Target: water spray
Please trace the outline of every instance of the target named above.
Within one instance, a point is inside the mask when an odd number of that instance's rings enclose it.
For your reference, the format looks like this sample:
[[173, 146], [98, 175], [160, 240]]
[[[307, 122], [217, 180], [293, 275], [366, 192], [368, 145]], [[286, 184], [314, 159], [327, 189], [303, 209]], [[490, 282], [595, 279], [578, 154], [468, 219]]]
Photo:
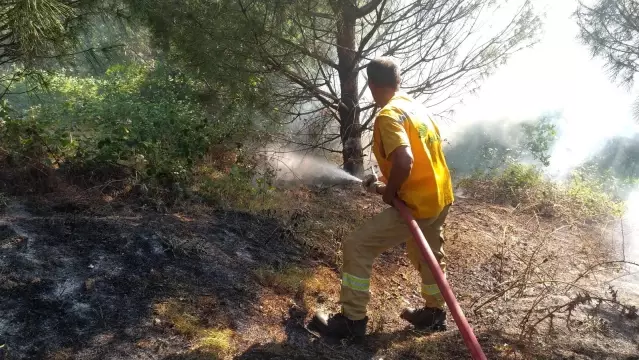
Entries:
[[286, 183], [293, 183], [311, 185], [322, 185], [326, 186], [335, 185], [361, 184], [362, 180], [341, 169], [335, 164], [325, 159], [308, 154], [300, 153], [293, 150], [289, 150], [280, 148], [270, 148], [263, 151], [266, 162], [275, 173], [277, 180]]

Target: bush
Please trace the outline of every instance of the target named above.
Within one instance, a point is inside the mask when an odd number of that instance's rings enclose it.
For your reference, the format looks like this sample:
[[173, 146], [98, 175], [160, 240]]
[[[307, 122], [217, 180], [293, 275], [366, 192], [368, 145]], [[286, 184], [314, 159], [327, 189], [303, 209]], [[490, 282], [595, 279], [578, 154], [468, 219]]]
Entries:
[[600, 215], [603, 213], [608, 213], [615, 216], [622, 216], [624, 208], [623, 203], [615, 197], [615, 184], [617, 180], [611, 176], [599, 176], [595, 173], [588, 173], [581, 170], [577, 170], [573, 172], [567, 185], [567, 194], [569, 198], [573, 203], [575, 207], [580, 209], [585, 215], [590, 217]]
[[562, 215], [582, 219], [600, 219], [621, 215], [623, 211], [623, 203], [607, 190], [606, 184], [601, 177], [590, 176], [586, 173], [579, 171], [575, 171], [568, 180], [562, 183], [556, 183], [545, 177], [541, 171], [533, 165], [515, 164], [510, 164], [502, 171], [478, 172], [471, 176], [460, 180], [458, 186], [468, 192], [473, 197], [501, 204], [508, 204], [526, 210], [534, 211], [541, 215], [550, 216]]
[[231, 102], [208, 113], [198, 101], [199, 84], [178, 71], [146, 64], [125, 66], [113, 66], [100, 78], [71, 76], [63, 74], [49, 75], [46, 79], [48, 90], [35, 93], [36, 105], [26, 107], [17, 103], [15, 111], [10, 110], [10, 103], [5, 103], [1, 110], [0, 140], [14, 162], [39, 161], [49, 166], [75, 168], [123, 167], [129, 169], [137, 180], [148, 181], [162, 185], [190, 181], [195, 167], [213, 144], [232, 143], [248, 138], [252, 126], [252, 113]]
[[272, 199], [274, 174], [269, 172], [262, 174], [258, 173], [255, 169], [244, 164], [233, 166], [228, 173], [224, 173], [217, 171], [210, 172], [204, 171], [209, 174], [201, 183], [198, 190], [208, 200], [212, 202], [217, 206], [237, 208], [247, 210], [259, 210], [259, 208], [268, 208]]
[[551, 150], [557, 139], [556, 124], [559, 114], [546, 114], [530, 121], [514, 122], [475, 122], [462, 127], [460, 131], [453, 135], [445, 150], [448, 165], [459, 177], [467, 177], [478, 171], [493, 170], [504, 170], [508, 164], [526, 162], [547, 166], [549, 165]]
[[541, 200], [540, 197], [544, 195], [542, 188], [550, 184], [544, 180], [542, 173], [535, 166], [515, 163], [508, 165], [502, 170], [476, 171], [470, 177], [462, 178], [459, 182], [459, 187], [477, 192], [475, 195], [484, 198], [489, 196], [491, 202], [506, 203], [516, 206], [522, 203], [529, 203]]
[[543, 182], [543, 177], [541, 172], [535, 167], [531, 165], [518, 164], [514, 164], [507, 167], [501, 174], [497, 175], [496, 181], [499, 187], [507, 190], [510, 195], [509, 198], [514, 200], [521, 198], [528, 190], [537, 189]]

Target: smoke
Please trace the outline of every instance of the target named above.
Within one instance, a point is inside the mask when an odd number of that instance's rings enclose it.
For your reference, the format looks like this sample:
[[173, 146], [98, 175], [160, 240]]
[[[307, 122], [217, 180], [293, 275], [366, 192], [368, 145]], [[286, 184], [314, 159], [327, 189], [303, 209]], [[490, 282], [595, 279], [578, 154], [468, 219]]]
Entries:
[[[624, 218], [624, 237], [628, 236], [632, 239], [637, 239], [639, 236], [639, 189], [636, 189], [629, 197], [627, 202], [628, 206]], [[639, 262], [639, 241], [631, 241], [625, 244], [623, 255], [627, 258], [632, 260], [630, 261]]]
[[[622, 256], [623, 260], [637, 264], [639, 263], [639, 186], [635, 191], [631, 193], [626, 202], [627, 206], [626, 212], [617, 230], [617, 234], [616, 238], [620, 239]], [[628, 293], [639, 297], [639, 267], [631, 264], [627, 266], [627, 275], [621, 277], [613, 283], [618, 287], [622, 288]]]
[[[639, 264], [639, 128], [631, 124], [616, 127], [615, 131], [580, 131], [584, 124], [569, 121], [565, 114], [556, 114], [550, 118], [542, 114], [532, 120], [518, 121], [477, 121], [461, 124], [448, 130], [448, 143], [445, 150], [446, 157], [450, 168], [456, 170], [456, 176], [469, 175], [478, 170], [488, 170], [501, 167], [508, 162], [531, 163], [540, 166], [550, 180], [560, 182], [566, 180], [574, 170], [585, 168], [588, 176], [606, 182], [601, 185], [612, 195], [626, 202], [626, 211], [624, 216], [612, 230], [619, 241], [615, 244], [618, 251], [615, 258]], [[639, 268], [629, 264], [627, 271], [635, 274], [620, 278], [613, 283], [622, 288], [629, 294], [639, 295]], [[532, 133], [548, 135], [548, 124], [540, 123], [540, 119], [552, 120], [550, 124], [554, 130], [551, 137], [531, 137], [525, 131], [521, 131], [523, 125], [542, 130]], [[533, 150], [539, 150], [541, 144], [547, 147], [545, 153], [548, 157], [548, 166], [541, 166]]]
[[453, 130], [451, 134], [446, 136], [445, 152], [448, 165], [455, 174], [457, 178], [467, 176], [478, 171], [489, 170], [503, 168], [506, 164], [514, 162], [542, 165], [547, 165], [550, 155], [550, 151], [556, 139], [554, 134], [557, 120], [561, 114], [545, 114], [535, 118], [518, 121], [497, 121], [475, 122], [465, 124]]

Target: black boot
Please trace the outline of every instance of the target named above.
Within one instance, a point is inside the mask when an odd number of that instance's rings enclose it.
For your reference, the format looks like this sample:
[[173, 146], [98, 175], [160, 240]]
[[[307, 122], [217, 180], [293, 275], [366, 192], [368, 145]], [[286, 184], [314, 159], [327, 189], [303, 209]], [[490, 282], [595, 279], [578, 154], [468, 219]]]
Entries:
[[351, 320], [341, 313], [330, 315], [321, 312], [317, 312], [309, 325], [323, 335], [330, 337], [341, 339], [347, 338], [357, 342], [362, 341], [365, 335], [368, 319], [368, 317], [360, 320]]
[[408, 308], [403, 311], [400, 317], [413, 325], [417, 330], [440, 331], [445, 331], [447, 327], [446, 322], [446, 313], [443, 309], [423, 307], [425, 308], [416, 310]]
[[6, 343], [1, 337], [0, 340], [0, 360], [7, 360], [9, 359], [8, 350]]

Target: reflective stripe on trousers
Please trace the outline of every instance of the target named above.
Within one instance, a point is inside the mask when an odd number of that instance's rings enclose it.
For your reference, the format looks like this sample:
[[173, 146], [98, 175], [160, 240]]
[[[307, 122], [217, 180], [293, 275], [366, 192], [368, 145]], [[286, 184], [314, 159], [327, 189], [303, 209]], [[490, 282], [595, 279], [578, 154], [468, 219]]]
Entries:
[[422, 295], [431, 296], [432, 296], [436, 295], [440, 293], [440, 291], [437, 284], [422, 284], [421, 291]]
[[[406, 242], [408, 257], [421, 275], [421, 283], [428, 285], [436, 282], [427, 265], [423, 261], [420, 251], [411, 236], [409, 228], [395, 208], [389, 208], [375, 216], [354, 232], [344, 241], [342, 249], [343, 260], [342, 269], [342, 282], [340, 298], [343, 313], [351, 320], [363, 319], [366, 315], [366, 307], [370, 300], [370, 278], [374, 260], [383, 252], [388, 249]], [[438, 216], [426, 219], [416, 219], [441, 268], [445, 273], [446, 266], [443, 248], [444, 239], [442, 235], [443, 226], [449, 207], [445, 207]], [[426, 291], [422, 291], [425, 306], [442, 308], [445, 304], [435, 284], [433, 288], [428, 287]], [[436, 294], [428, 294], [436, 290]]]
[[350, 288], [357, 291], [368, 292], [370, 288], [370, 279], [360, 278], [350, 274], [344, 272], [342, 276], [342, 286]]

